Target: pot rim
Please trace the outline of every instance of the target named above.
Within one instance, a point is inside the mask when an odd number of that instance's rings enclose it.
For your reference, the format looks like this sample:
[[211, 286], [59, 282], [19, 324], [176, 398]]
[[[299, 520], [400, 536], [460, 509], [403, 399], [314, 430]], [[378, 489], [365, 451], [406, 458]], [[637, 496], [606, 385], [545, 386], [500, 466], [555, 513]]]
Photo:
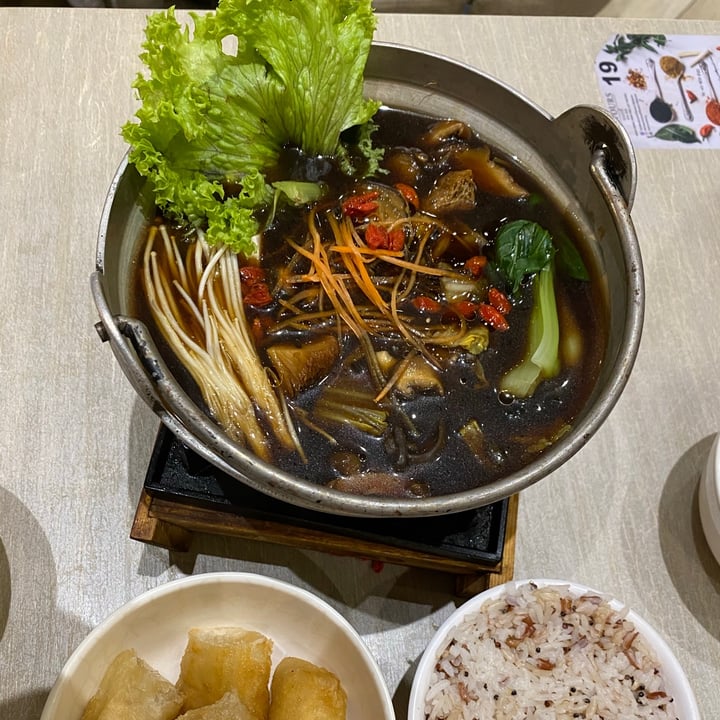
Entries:
[[[606, 117], [626, 143], [630, 166], [624, 183], [618, 184], [613, 176], [594, 178], [606, 201], [622, 243], [625, 262], [626, 305], [622, 340], [607, 382], [594, 396], [592, 411], [573, 424], [570, 432], [552, 446], [551, 450], [516, 472], [485, 485], [451, 494], [424, 498], [400, 498], [357, 495], [318, 485], [290, 474], [262, 461], [245, 448], [236, 444], [206, 415], [198, 408], [200, 427], [187, 422], [187, 408], [176, 405], [179, 395], [173, 393], [168, 404], [168, 396], [158, 392], [158, 371], [173, 380], [149, 334], [138, 337], [143, 328], [112, 312], [104, 290], [105, 246], [116, 193], [126, 172], [132, 170], [126, 153], [111, 182], [101, 216], [96, 256], [96, 269], [91, 278], [92, 293], [100, 316], [99, 331], [104, 339], [108, 339], [130, 382], [170, 430], [194, 451], [228, 475], [267, 495], [309, 509], [340, 515], [382, 517], [415, 517], [454, 513], [490, 504], [510, 496], [542, 479], [566, 462], [584, 446], [605, 420], [617, 402], [628, 380], [638, 352], [641, 337], [645, 303], [643, 270], [639, 246], [630, 215], [635, 188], [635, 157], [626, 132], [603, 109], [587, 108]], [[555, 118], [513, 88], [470, 65], [439, 54], [393, 43], [373, 42], [373, 48], [380, 52], [410, 54], [435, 63], [450, 64], [460, 70], [483, 78], [525, 104], [550, 124]], [[138, 344], [142, 344], [152, 362], [138, 363]], [[599, 157], [599, 174], [603, 176], [603, 159]]]

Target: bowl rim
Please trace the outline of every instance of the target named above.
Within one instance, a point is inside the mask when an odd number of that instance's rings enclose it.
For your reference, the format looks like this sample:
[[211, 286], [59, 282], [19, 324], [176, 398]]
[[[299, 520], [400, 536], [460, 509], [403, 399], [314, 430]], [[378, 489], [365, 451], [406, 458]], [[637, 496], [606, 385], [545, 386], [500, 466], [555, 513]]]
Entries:
[[137, 595], [113, 611], [90, 631], [66, 660], [46, 700], [40, 720], [56, 720], [57, 705], [66, 683], [78, 669], [88, 652], [93, 648], [116, 626], [130, 617], [141, 608], [161, 598], [204, 585], [236, 585], [240, 587], [255, 586], [279, 591], [318, 609], [347, 636], [368, 670], [383, 705], [378, 711], [378, 717], [389, 720], [395, 717], [390, 691], [377, 662], [358, 632], [346, 618], [326, 601], [307, 589], [299, 587], [287, 581], [256, 573], [240, 571], [216, 571], [187, 576], [168, 581]]
[[682, 698], [682, 705], [685, 711], [681, 720], [702, 720], [693, 689], [682, 667], [665, 639], [639, 614], [615, 596], [578, 582], [548, 578], [530, 578], [528, 579], [512, 580], [485, 590], [456, 608], [438, 629], [424, 651], [418, 663], [413, 679], [407, 710], [407, 720], [425, 720], [424, 705], [424, 695], [428, 677], [435, 664], [435, 658], [450, 634], [464, 619], [467, 615], [476, 612], [485, 602], [499, 598], [508, 592], [532, 583], [540, 587], [561, 586], [574, 595], [593, 594], [608, 602], [614, 610], [626, 612], [626, 616], [635, 626], [650, 646], [663, 667], [666, 682], [672, 686], [674, 699]]

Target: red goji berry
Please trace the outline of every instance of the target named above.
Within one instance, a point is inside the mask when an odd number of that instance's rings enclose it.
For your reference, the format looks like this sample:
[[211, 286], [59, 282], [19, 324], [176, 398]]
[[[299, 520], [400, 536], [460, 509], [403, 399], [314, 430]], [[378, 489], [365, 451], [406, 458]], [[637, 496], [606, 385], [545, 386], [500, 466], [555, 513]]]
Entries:
[[373, 212], [378, 209], [379, 205], [376, 200], [379, 196], [379, 191], [368, 191], [370, 192], [352, 196], [344, 200], [341, 204], [342, 210], [344, 214], [354, 219], [366, 217]]
[[263, 268], [256, 266], [244, 266], [240, 268], [240, 276], [242, 282], [252, 285], [258, 282], [264, 281], [266, 276], [265, 270]]
[[436, 313], [441, 311], [442, 307], [438, 301], [425, 295], [421, 295], [413, 298], [412, 302], [413, 306], [420, 312], [427, 313]]
[[365, 231], [365, 243], [372, 249], [387, 249], [389, 241], [388, 234], [384, 227], [376, 223], [370, 222]]
[[706, 139], [713, 133], [714, 127], [712, 124], [706, 124], [701, 127], [699, 131], [701, 138]]
[[507, 315], [511, 311], [512, 307], [511, 303], [507, 296], [502, 291], [492, 286], [488, 291], [488, 297], [489, 303], [503, 315]]
[[487, 259], [485, 256], [477, 255], [470, 258], [465, 262], [464, 267], [469, 273], [475, 277], [479, 277], [487, 263]]
[[693, 103], [697, 101], [697, 96], [693, 91], [689, 90], [686, 91], [687, 97], [690, 103]]
[[476, 318], [478, 310], [477, 305], [467, 300], [461, 300], [451, 304], [451, 306], [456, 313], [467, 320], [472, 320]]
[[419, 197], [417, 191], [411, 186], [404, 183], [396, 183], [395, 187], [403, 196], [409, 205], [413, 210], [417, 210], [420, 205]]
[[384, 226], [370, 222], [366, 228], [365, 233], [365, 241], [368, 246], [373, 249], [385, 249], [395, 252], [403, 250], [405, 240], [405, 234], [402, 227], [397, 227], [388, 232]]
[[505, 317], [495, 308], [491, 305], [484, 303], [480, 303], [478, 306], [478, 313], [481, 319], [492, 328], [499, 331], [505, 331], [509, 329], [509, 325]]
[[247, 305], [254, 307], [263, 307], [272, 303], [273, 302], [273, 298], [266, 283], [262, 282], [258, 282], [248, 287], [250, 288], [243, 294], [243, 302]]
[[405, 232], [402, 226], [397, 226], [388, 233], [388, 242], [387, 249], [394, 252], [403, 250], [405, 243]]

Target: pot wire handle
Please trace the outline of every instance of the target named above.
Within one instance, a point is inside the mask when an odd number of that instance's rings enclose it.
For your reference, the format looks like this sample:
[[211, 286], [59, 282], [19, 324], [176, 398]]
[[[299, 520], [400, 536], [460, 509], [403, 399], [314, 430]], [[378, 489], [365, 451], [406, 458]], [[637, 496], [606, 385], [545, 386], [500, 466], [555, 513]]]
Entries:
[[159, 414], [166, 413], [168, 408], [185, 413], [193, 406], [192, 400], [186, 394], [175, 382], [170, 370], [162, 358], [152, 337], [144, 323], [136, 319], [116, 314], [114, 319], [118, 332], [129, 342], [123, 343], [129, 358], [132, 351], [138, 362], [128, 364], [133, 368], [133, 377], [138, 378], [143, 389], [145, 399], [152, 399], [151, 407]]
[[[621, 237], [627, 238], [625, 271], [628, 285], [628, 298], [629, 304], [641, 304], [644, 293], [644, 270], [640, 250], [630, 212], [631, 207], [625, 198], [621, 189], [615, 181], [608, 162], [607, 152], [605, 148], [599, 147], [592, 154], [589, 170], [592, 178], [611, 211], [616, 228]], [[636, 327], [632, 325], [628, 332], [635, 336], [631, 342], [638, 345], [643, 321], [640, 321]]]
[[121, 315], [114, 315], [110, 319], [104, 318], [95, 324], [95, 328], [102, 341], [109, 343], [113, 352], [131, 384], [141, 398], [157, 413], [162, 410], [162, 403], [159, 395], [156, 391], [157, 383], [162, 377], [162, 372], [158, 366], [149, 361], [149, 354], [141, 350], [143, 343], [137, 338], [140, 334], [137, 321], [132, 320]]
[[597, 183], [588, 172], [588, 164], [592, 162], [597, 150], [601, 150], [605, 169], [602, 173], [610, 184], [614, 185], [624, 199], [629, 211], [633, 206], [637, 173], [635, 155], [627, 132], [607, 110], [594, 106], [581, 105], [570, 108], [554, 119], [552, 123], [557, 144], [553, 148], [551, 160], [576, 191], [578, 199], [585, 198], [588, 191], [594, 195]]
[[592, 178], [607, 204], [611, 207], [619, 230], [627, 236], [634, 235], [634, 227], [632, 223], [630, 211], [630, 204], [626, 199], [619, 185], [615, 179], [609, 163], [607, 149], [601, 146], [593, 151], [590, 164], [590, 173]]
[[[246, 480], [254, 476], [256, 466], [263, 462], [249, 455], [244, 455], [239, 447], [198, 407], [190, 396], [179, 386], [159, 352], [146, 325], [139, 320], [116, 314], [112, 319], [111, 329], [113, 350], [122, 354], [127, 360], [122, 363], [123, 367], [131, 369], [131, 382], [167, 427], [185, 444], [221, 470], [236, 478]], [[106, 331], [108, 324], [102, 323]], [[266, 488], [268, 494], [275, 494]]]

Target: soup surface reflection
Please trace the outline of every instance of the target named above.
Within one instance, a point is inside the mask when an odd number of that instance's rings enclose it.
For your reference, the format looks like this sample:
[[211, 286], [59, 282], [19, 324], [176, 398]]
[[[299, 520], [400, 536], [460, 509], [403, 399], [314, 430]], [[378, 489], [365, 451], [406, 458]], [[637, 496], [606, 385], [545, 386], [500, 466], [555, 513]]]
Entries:
[[[140, 252], [136, 292], [139, 316], [149, 324], [179, 381], [230, 434], [265, 459], [291, 474], [349, 492], [403, 497], [444, 495], [477, 487], [521, 469], [566, 433], [592, 393], [606, 344], [607, 314], [593, 268], [570, 220], [554, 206], [535, 181], [461, 124], [383, 107], [378, 114], [374, 143], [385, 150], [380, 173], [368, 178], [347, 177], [333, 158], [306, 158], [289, 148], [270, 177], [287, 190], [266, 221], [259, 258], [212, 259], [212, 249], [195, 247], [196, 239], [156, 218]], [[549, 303], [557, 319], [554, 370], [544, 370], [520, 393], [507, 378], [511, 370], [553, 343], [553, 336], [538, 335], [539, 276], [551, 272]], [[252, 405], [225, 399], [204, 370], [176, 351], [181, 341], [199, 358], [211, 344], [227, 362], [227, 372], [247, 390]], [[176, 295], [170, 309], [183, 332], [158, 322], [156, 292], [171, 294], [174, 282], [152, 284], [176, 271], [170, 246], [189, 268], [199, 261], [198, 279], [187, 278], [188, 294], [200, 293], [193, 312], [185, 295]], [[246, 361], [222, 336], [224, 317], [234, 324], [232, 306], [239, 312], [238, 327], [262, 367], [248, 373]], [[316, 201], [287, 202], [295, 190], [288, 179], [304, 190], [313, 183], [322, 193]], [[533, 268], [533, 255], [542, 238], [553, 240], [544, 272]], [[255, 397], [262, 373], [279, 400]], [[209, 321], [203, 310], [217, 301], [218, 321]], [[234, 277], [242, 300], [226, 298]], [[512, 282], [506, 268], [520, 266], [521, 281]], [[519, 248], [531, 253], [508, 259]], [[170, 241], [160, 241], [159, 227]], [[254, 413], [253, 426], [243, 424]]]

